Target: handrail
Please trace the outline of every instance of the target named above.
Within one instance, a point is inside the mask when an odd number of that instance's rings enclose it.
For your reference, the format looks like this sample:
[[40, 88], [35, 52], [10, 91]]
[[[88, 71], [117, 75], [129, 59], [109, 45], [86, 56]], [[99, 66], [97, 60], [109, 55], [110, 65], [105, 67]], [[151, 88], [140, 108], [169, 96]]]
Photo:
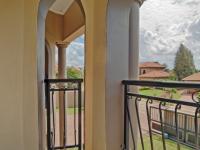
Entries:
[[80, 83], [84, 81], [83, 79], [45, 79], [44, 82], [47, 83], [58, 83], [67, 82]]
[[173, 88], [200, 88], [200, 83], [186, 82], [177, 82], [161, 81], [156, 81], [140, 80], [124, 80], [123, 79], [122, 84], [127, 85], [143, 86], [148, 86], [152, 87], [150, 86], [154, 87], [152, 86], [158, 87]]
[[[182, 144], [187, 144], [182, 142], [180, 138], [179, 131], [179, 113], [184, 106], [190, 107], [196, 112], [192, 112], [194, 119], [192, 122], [194, 126], [195, 130], [194, 138], [195, 138], [194, 144], [192, 147], [197, 150], [199, 150], [200, 146], [199, 133], [198, 133], [200, 126], [199, 121], [200, 121], [199, 117], [200, 113], [200, 102], [194, 99], [195, 94], [199, 94], [200, 90], [200, 83], [184, 82], [179, 82], [157, 81], [133, 80], [123, 80], [122, 83], [124, 86], [124, 139], [123, 150], [128, 150], [130, 145], [129, 136], [131, 134], [133, 146], [134, 150], [137, 148], [136, 135], [133, 131], [139, 131], [142, 149], [144, 150], [145, 148], [143, 133], [142, 123], [146, 117], [147, 121], [148, 129], [149, 131], [150, 145], [149, 149], [154, 150], [155, 146], [153, 140], [153, 127], [152, 116], [151, 112], [150, 107], [156, 105], [159, 111], [158, 114], [160, 122], [159, 123], [162, 140], [163, 148], [165, 150], [167, 150], [165, 134], [165, 112], [162, 108], [169, 104], [173, 105], [174, 112], [171, 118], [175, 123], [175, 130], [176, 136], [174, 140], [177, 144], [177, 150], [180, 150]], [[193, 93], [191, 98], [194, 102], [187, 101], [161, 97], [155, 96], [150, 96], [138, 93], [131, 90], [131, 86], [148, 87], [168, 88], [189, 89], [195, 89]], [[133, 118], [130, 109], [134, 107], [134, 114], [136, 114], [136, 120], [132, 120]], [[137, 130], [134, 130], [132, 124], [133, 122], [137, 124]], [[144, 107], [142, 110], [143, 112], [140, 112], [139, 106]], [[144, 116], [144, 110], [146, 112], [146, 116]], [[129, 103], [133, 101], [135, 103]], [[130, 129], [130, 134], [129, 132]]]

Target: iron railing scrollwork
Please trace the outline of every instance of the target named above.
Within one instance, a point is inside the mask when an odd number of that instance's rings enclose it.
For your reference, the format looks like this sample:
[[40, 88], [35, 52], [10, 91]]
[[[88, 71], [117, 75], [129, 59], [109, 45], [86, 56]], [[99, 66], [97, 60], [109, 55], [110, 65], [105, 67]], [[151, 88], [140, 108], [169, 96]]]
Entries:
[[[163, 150], [167, 150], [167, 146], [166, 141], [167, 138], [173, 140], [177, 146], [176, 149], [180, 150], [182, 146], [185, 146], [196, 150], [200, 150], [200, 91], [200, 84], [194, 83], [169, 82], [151, 81], [128, 80], [124, 80], [122, 83], [124, 87], [124, 137], [123, 150], [136, 150], [139, 145], [142, 150], [147, 149], [156, 150], [156, 146], [153, 138], [155, 134], [159, 134], [161, 138], [161, 143]], [[139, 87], [169, 88], [186, 89], [195, 89], [195, 90], [191, 97], [191, 101], [180, 100], [169, 98], [153, 96], [144, 95], [139, 93], [132, 90], [134, 86]], [[194, 143], [190, 145], [181, 140], [180, 129], [180, 123], [184, 122], [184, 121], [180, 122], [180, 113], [184, 109], [191, 109], [193, 114], [191, 116], [192, 123], [191, 123], [194, 128]], [[157, 114], [158, 116], [158, 124], [153, 124], [152, 114], [153, 112], [151, 110], [153, 105], [159, 110]], [[166, 112], [168, 108], [172, 109], [171, 118], [172, 125], [171, 128], [167, 128], [166, 122], [168, 117]], [[146, 118], [147, 129], [147, 133], [145, 135], [143, 132], [142, 126]], [[175, 136], [169, 137], [165, 137], [169, 134], [166, 134], [169, 129], [174, 132]], [[146, 145], [144, 141], [144, 136], [148, 138], [149, 147], [145, 147]], [[142, 107], [143, 105], [142, 111], [147, 111], [144, 113], [140, 111], [140, 103]], [[133, 107], [135, 112], [131, 113], [130, 108], [130, 104], [132, 109]], [[133, 122], [138, 124], [136, 128], [133, 127]], [[154, 128], [158, 128], [159, 132], [155, 132]], [[132, 119], [134, 114], [136, 115], [134, 120]], [[135, 133], [138, 131], [138, 137]], [[141, 139], [137, 141], [137, 137]], [[187, 124], [187, 120], [186, 120], [185, 124]], [[141, 114], [143, 113], [143, 117]]]

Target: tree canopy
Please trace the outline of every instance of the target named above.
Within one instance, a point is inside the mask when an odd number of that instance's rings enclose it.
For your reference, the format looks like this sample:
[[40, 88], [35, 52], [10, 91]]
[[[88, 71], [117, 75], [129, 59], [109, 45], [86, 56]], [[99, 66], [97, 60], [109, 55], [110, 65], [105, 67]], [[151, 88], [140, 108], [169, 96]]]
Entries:
[[68, 67], [67, 70], [67, 77], [71, 79], [74, 79], [83, 78], [83, 73], [81, 69], [74, 67]]
[[186, 77], [194, 73], [195, 73], [196, 70], [195, 67], [192, 53], [191, 52], [185, 45], [181, 44], [179, 48], [179, 49], [176, 54], [174, 70], [178, 80], [181, 80]]

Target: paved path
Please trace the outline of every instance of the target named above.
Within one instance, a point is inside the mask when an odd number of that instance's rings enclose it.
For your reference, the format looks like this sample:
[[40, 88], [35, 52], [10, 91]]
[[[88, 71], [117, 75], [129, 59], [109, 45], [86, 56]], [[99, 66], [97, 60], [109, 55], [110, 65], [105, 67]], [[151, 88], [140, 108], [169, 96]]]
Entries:
[[[78, 115], [76, 115], [76, 125], [75, 127], [74, 120], [74, 114], [68, 114], [67, 117], [67, 125], [66, 123], [67, 131], [67, 142], [66, 140], [67, 145], [74, 145], [75, 143], [75, 132], [76, 134], [76, 139], [77, 143], [76, 144], [78, 143]], [[60, 113], [56, 112], [56, 116], [55, 118], [56, 122], [55, 129], [56, 127], [55, 142], [56, 140], [55, 145], [58, 146], [59, 144], [59, 114]], [[84, 130], [83, 132], [84, 126], [84, 116], [82, 113], [82, 142], [84, 138]]]

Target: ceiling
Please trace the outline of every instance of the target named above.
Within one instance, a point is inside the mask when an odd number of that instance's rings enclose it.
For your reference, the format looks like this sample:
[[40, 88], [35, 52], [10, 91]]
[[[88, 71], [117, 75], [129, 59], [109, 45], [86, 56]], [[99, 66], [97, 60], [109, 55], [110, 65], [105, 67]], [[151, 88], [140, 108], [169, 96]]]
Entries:
[[55, 0], [55, 1], [51, 7], [50, 6], [50, 11], [51, 11], [58, 14], [62, 15], [66, 14], [65, 13], [71, 5], [72, 4], [74, 0]]

